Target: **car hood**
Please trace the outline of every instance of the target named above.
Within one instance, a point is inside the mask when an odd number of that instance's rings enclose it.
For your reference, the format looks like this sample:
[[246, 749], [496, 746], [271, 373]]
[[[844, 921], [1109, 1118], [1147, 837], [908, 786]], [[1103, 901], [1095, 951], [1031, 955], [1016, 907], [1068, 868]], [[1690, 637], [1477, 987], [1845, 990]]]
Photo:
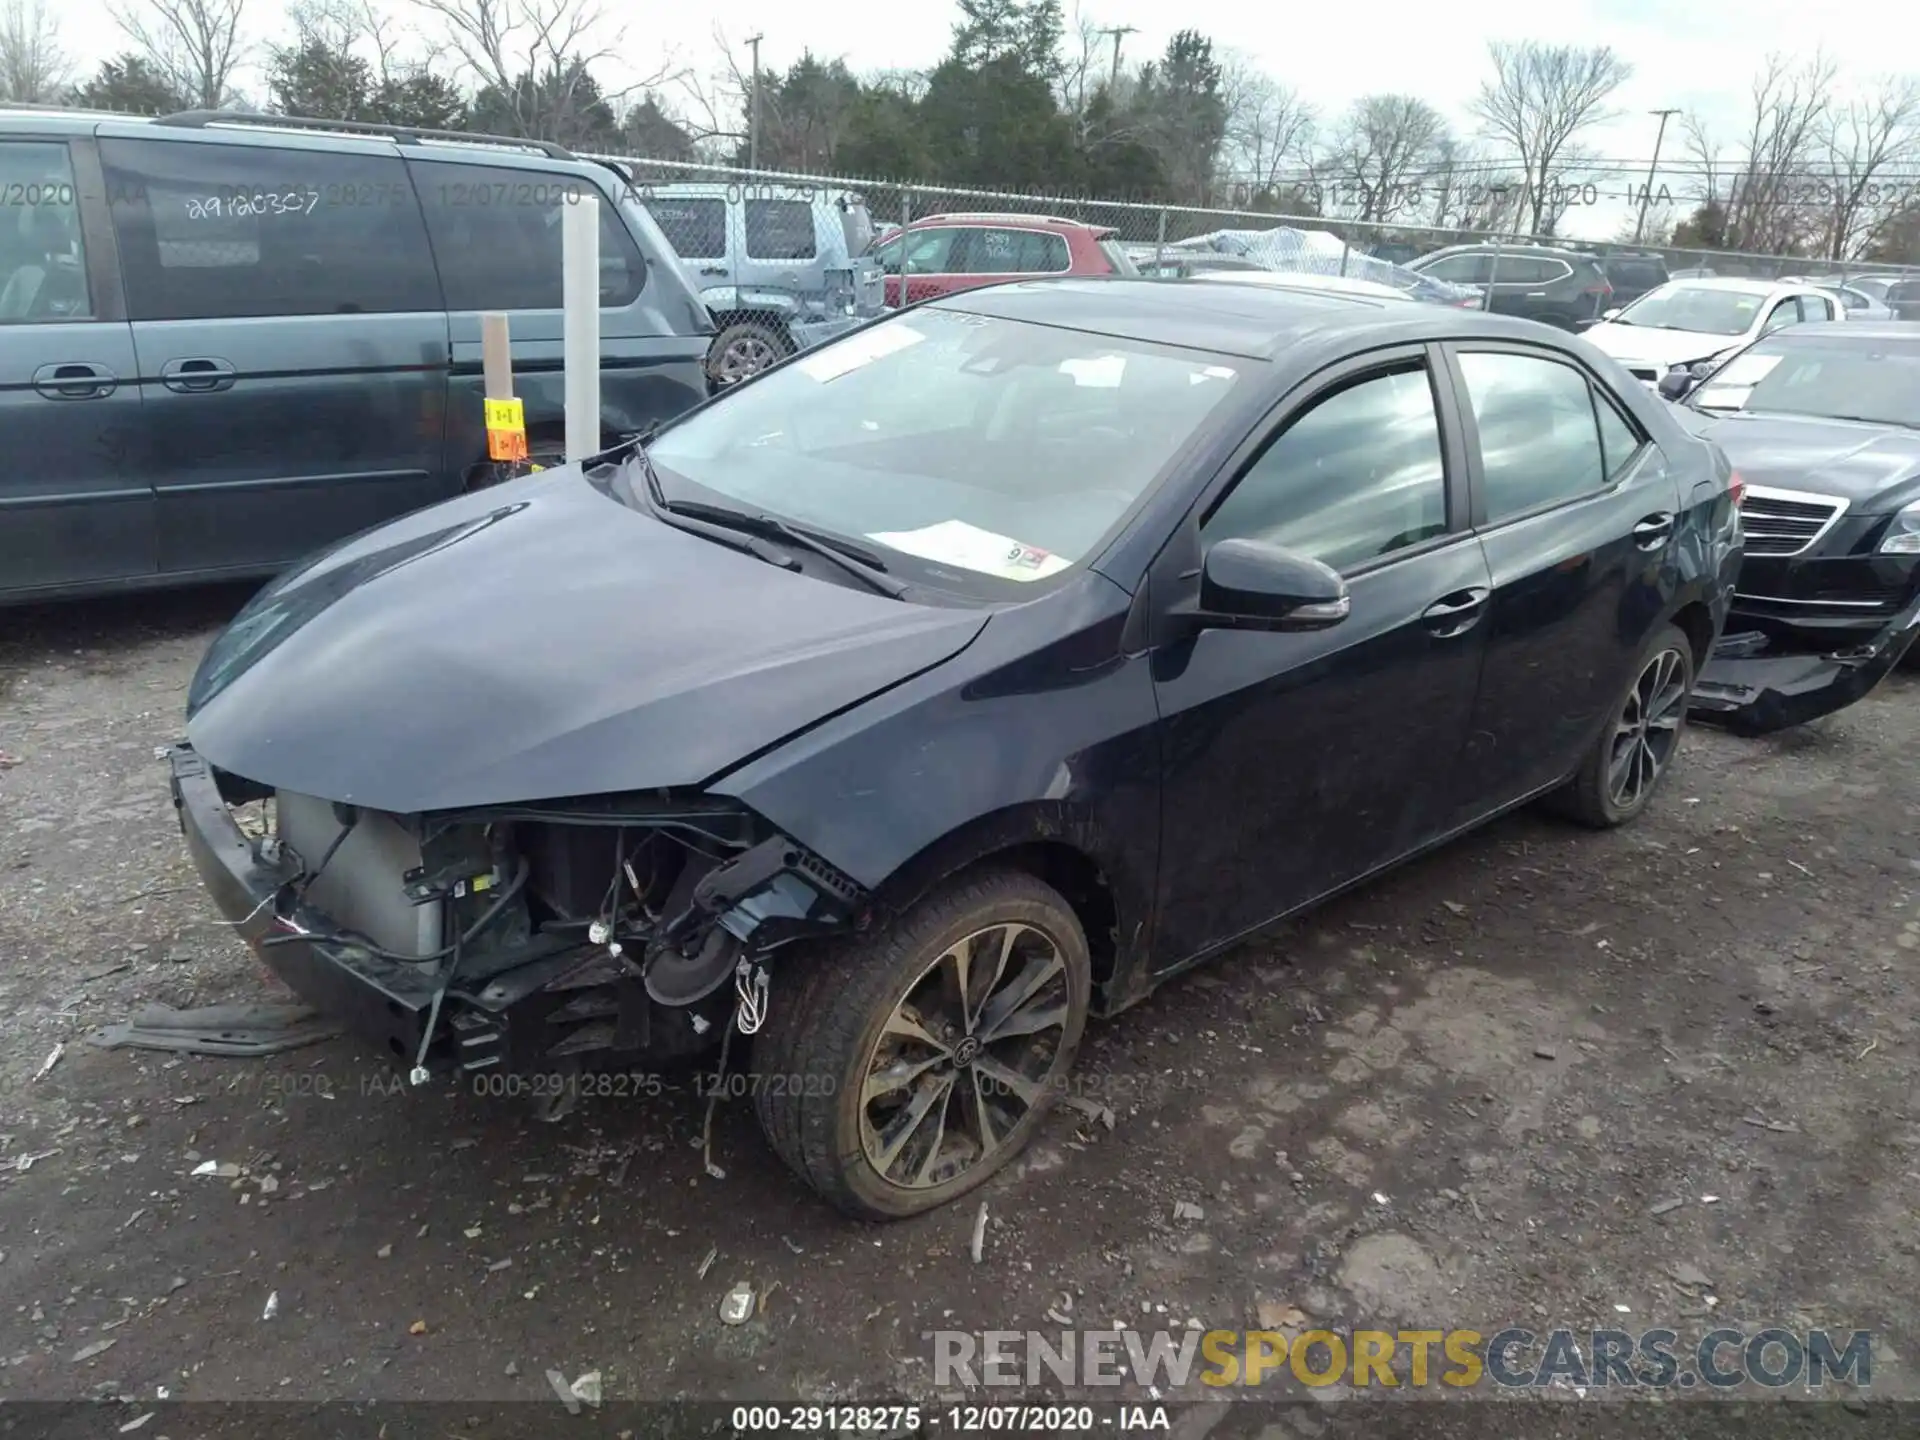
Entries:
[[1607, 354], [1623, 362], [1638, 361], [1663, 368], [1703, 360], [1744, 343], [1744, 337], [1660, 329], [1608, 322], [1602, 322], [1583, 331], [1581, 336]]
[[1681, 405], [1673, 410], [1688, 430], [1719, 445], [1748, 484], [1802, 490], [1846, 500], [1857, 513], [1897, 507], [1912, 500], [1920, 484], [1920, 432], [1812, 417], [1731, 414], [1720, 417]]
[[275, 582], [251, 602], [207, 653], [190, 689], [188, 740], [211, 765], [265, 785], [400, 814], [703, 783], [795, 733], [960, 653], [987, 624], [982, 611], [919, 605], [782, 569], [668, 525], [618, 502], [569, 465], [452, 501], [358, 536]]

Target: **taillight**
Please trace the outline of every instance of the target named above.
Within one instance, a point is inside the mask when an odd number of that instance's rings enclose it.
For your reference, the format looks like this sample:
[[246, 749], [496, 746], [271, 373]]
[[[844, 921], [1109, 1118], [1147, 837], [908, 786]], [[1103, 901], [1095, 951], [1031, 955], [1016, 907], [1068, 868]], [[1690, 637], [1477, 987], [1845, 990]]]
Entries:
[[1737, 471], [1731, 473], [1728, 485], [1728, 492], [1736, 509], [1740, 507], [1746, 486], [1744, 480]]

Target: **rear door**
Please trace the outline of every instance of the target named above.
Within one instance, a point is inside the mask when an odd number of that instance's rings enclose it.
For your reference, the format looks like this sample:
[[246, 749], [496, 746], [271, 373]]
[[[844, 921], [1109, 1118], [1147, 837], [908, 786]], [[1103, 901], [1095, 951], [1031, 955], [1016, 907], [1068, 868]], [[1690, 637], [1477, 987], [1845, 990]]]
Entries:
[[143, 577], [155, 571], [154, 495], [141, 462], [140, 398], [131, 332], [126, 322], [93, 141], [0, 134], [0, 440], [0, 593]]
[[1641, 651], [1666, 612], [1667, 560], [1681, 498], [1666, 459], [1583, 368], [1558, 352], [1519, 345], [1463, 342], [1446, 347], [1466, 430], [1475, 522], [1493, 581], [1485, 656], [1472, 725], [1456, 774], [1454, 823], [1463, 824], [1570, 775], [1622, 693]]
[[904, 303], [910, 304], [962, 289], [972, 283], [958, 268], [966, 263], [967, 242], [971, 232], [964, 227], [935, 226], [899, 233], [876, 249], [875, 254], [887, 276], [887, 305], [897, 307], [902, 304], [902, 279], [906, 286]]
[[447, 364], [447, 327], [417, 202], [397, 155], [327, 148], [296, 138], [187, 134], [163, 139], [102, 138], [100, 146], [126, 287], [155, 495], [160, 572], [177, 575], [268, 570], [448, 493], [441, 462]]

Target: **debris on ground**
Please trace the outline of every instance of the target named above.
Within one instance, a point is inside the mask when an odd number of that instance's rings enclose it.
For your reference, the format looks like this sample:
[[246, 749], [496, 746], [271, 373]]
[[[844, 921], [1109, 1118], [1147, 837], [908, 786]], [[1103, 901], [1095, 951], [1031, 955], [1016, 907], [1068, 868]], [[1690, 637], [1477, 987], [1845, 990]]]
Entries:
[[241, 1167], [236, 1163], [207, 1160], [196, 1166], [191, 1174], [196, 1177], [200, 1176], [227, 1179], [235, 1179], [241, 1175]]
[[139, 1430], [151, 1421], [155, 1412], [146, 1412], [133, 1420], [119, 1427], [119, 1433], [129, 1433]]
[[1678, 1262], [1668, 1267], [1668, 1274], [1678, 1285], [1688, 1289], [1704, 1289], [1711, 1284], [1709, 1277], [1697, 1267], [1685, 1262]]
[[231, 1058], [251, 1058], [278, 1053], [330, 1039], [342, 1033], [343, 1025], [302, 1004], [259, 1003], [219, 1005], [183, 1011], [163, 1004], [151, 1004], [140, 1010], [130, 1022], [103, 1027], [85, 1037], [91, 1045], [105, 1049], [132, 1048]]
[[381, 1259], [390, 1258], [393, 1252], [393, 1247], [391, 1243], [380, 1245], [376, 1251], [376, 1257]]
[[277, 1290], [270, 1294], [265, 1304], [261, 1318], [264, 1321], [269, 1321], [275, 1318], [279, 1311], [279, 1296]]
[[1757, 1114], [1751, 1114], [1742, 1118], [1744, 1124], [1780, 1133], [1798, 1133], [1798, 1127], [1792, 1123], [1769, 1120]]
[[972, 1261], [976, 1264], [983, 1262], [988, 1215], [988, 1205], [983, 1200], [978, 1207], [972, 1232], [969, 1250]]
[[74, 1354], [71, 1363], [81, 1363], [99, 1356], [117, 1344], [117, 1337], [89, 1343]]
[[573, 1394], [571, 1386], [564, 1375], [559, 1370], [549, 1369], [544, 1373], [556, 1396], [572, 1415], [582, 1414], [581, 1400]]
[[1680, 1208], [1686, 1203], [1685, 1198], [1674, 1198], [1658, 1202], [1650, 1208], [1650, 1214], [1657, 1217], [1662, 1216]]
[[704, 1279], [717, 1258], [718, 1252], [717, 1247], [711, 1247], [697, 1269], [697, 1278]]
[[416, 1336], [428, 1334], [428, 1324], [422, 1319], [417, 1319], [408, 1326], [408, 1334]]
[[736, 1326], [743, 1324], [753, 1315], [755, 1307], [755, 1295], [752, 1287], [747, 1281], [741, 1281], [728, 1291], [721, 1303], [719, 1314], [723, 1323]]
[[1116, 1124], [1115, 1112], [1110, 1107], [1080, 1096], [1066, 1096], [1062, 1101], [1066, 1106], [1102, 1124], [1110, 1131], [1114, 1129]]
[[1550, 1061], [1557, 1058], [1557, 1051], [1552, 1046], [1541, 1045], [1534, 1048], [1532, 1053], [1537, 1058]]
[[1175, 1220], [1200, 1221], [1204, 1219], [1204, 1212], [1201, 1206], [1187, 1201], [1177, 1201], [1174, 1206], [1173, 1212]]
[[1256, 1316], [1259, 1326], [1266, 1330], [1300, 1330], [1308, 1324], [1308, 1315], [1297, 1306], [1277, 1302], [1261, 1301], [1256, 1304]]
[[52, 1071], [64, 1055], [65, 1049], [64, 1042], [56, 1042], [52, 1050], [31, 1079], [35, 1082], [41, 1080]]
[[510, 1360], [505, 1367], [504, 1374], [510, 1378], [519, 1376], [520, 1371], [517, 1362]]
[[29, 1170], [39, 1161], [49, 1158], [60, 1153], [58, 1147], [44, 1151], [23, 1153], [15, 1159], [14, 1168], [21, 1173]]
[[601, 1404], [602, 1394], [601, 1373], [596, 1370], [583, 1373], [573, 1381], [569, 1387], [570, 1393], [578, 1400], [589, 1406], [597, 1408]]

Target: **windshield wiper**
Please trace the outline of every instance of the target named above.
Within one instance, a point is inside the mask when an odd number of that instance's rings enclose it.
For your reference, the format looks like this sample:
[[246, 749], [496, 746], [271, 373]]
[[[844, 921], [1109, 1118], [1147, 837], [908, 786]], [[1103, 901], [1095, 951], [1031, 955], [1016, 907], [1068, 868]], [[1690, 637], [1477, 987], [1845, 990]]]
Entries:
[[1911, 429], [1920, 429], [1920, 422], [1904, 421], [1888, 418], [1838, 414], [1823, 417], [1825, 418], [1842, 421], [1875, 425], [1881, 425]]
[[[791, 546], [821, 557], [875, 590], [897, 600], [903, 598], [910, 587], [888, 575], [883, 561], [864, 549], [821, 538], [799, 529], [777, 516], [764, 513], [755, 514], [700, 502], [662, 499], [661, 503], [670, 513], [747, 533], [771, 535]], [[650, 484], [657, 490], [657, 480], [650, 477]]]
[[[697, 517], [683, 514], [667, 501], [659, 484], [656, 470], [642, 445], [636, 445], [629, 461], [641, 471], [645, 487], [644, 494], [635, 492], [645, 509], [657, 519], [671, 526], [757, 558], [782, 569], [798, 571], [801, 563], [792, 555], [768, 543], [758, 535], [741, 533], [738, 529], [705, 522]], [[626, 487], [633, 492], [630, 479]]]

